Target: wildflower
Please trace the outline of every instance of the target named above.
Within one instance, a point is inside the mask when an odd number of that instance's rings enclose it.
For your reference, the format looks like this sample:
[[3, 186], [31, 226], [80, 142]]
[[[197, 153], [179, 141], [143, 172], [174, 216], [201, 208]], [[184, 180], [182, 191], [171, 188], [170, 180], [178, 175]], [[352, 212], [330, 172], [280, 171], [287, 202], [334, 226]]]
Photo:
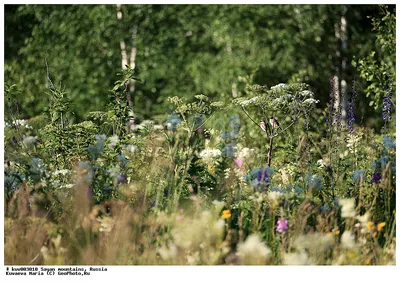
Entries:
[[351, 234], [351, 232], [346, 230], [342, 235], [341, 240], [342, 245], [344, 248], [351, 249], [356, 247], [357, 246], [355, 242], [354, 235]]
[[137, 146], [132, 144], [129, 144], [124, 147], [124, 151], [127, 153], [134, 154], [138, 149], [138, 147]]
[[375, 226], [373, 222], [371, 221], [370, 220], [367, 224], [367, 229], [370, 230], [370, 231], [375, 229]]
[[362, 226], [361, 233], [365, 233], [366, 232], [368, 228], [368, 224], [370, 216], [370, 214], [371, 213], [367, 212], [362, 216], [358, 216], [356, 217], [359, 222], [358, 225], [362, 224], [360, 225]]
[[109, 138], [109, 142], [108, 147], [112, 149], [113, 148], [116, 146], [119, 140], [118, 136], [116, 135], [113, 136]]
[[309, 175], [308, 180], [308, 184], [310, 189], [313, 190], [320, 190], [322, 187], [322, 183], [320, 178], [314, 175], [313, 176]]
[[242, 168], [244, 163], [244, 161], [243, 160], [238, 158], [238, 159], [235, 160], [235, 168]]
[[224, 219], [230, 218], [231, 216], [230, 210], [224, 210], [222, 213], [221, 218]]
[[364, 264], [366, 265], [370, 265], [371, 263], [371, 259], [367, 258], [366, 260], [365, 258]]
[[384, 136], [383, 139], [383, 144], [387, 150], [393, 150], [391, 149], [395, 150], [396, 146], [394, 141], [392, 137], [388, 136]]
[[64, 176], [70, 173], [70, 170], [64, 169], [62, 170], [56, 170], [53, 174], [54, 176], [59, 175], [64, 175]]
[[124, 184], [128, 183], [128, 180], [125, 174], [119, 174], [119, 176], [117, 178], [117, 184]]
[[255, 151], [254, 149], [250, 149], [246, 147], [244, 148], [239, 152], [238, 157], [240, 159], [244, 160], [248, 160], [254, 157], [255, 155]]
[[352, 94], [349, 101], [348, 106], [348, 122], [347, 126], [348, 126], [349, 133], [353, 133], [354, 131], [354, 123], [356, 119], [355, 111], [357, 94], [355, 87], [355, 80], [353, 80], [352, 90]]
[[354, 183], [358, 184], [361, 180], [364, 181], [366, 180], [365, 174], [365, 170], [357, 170], [353, 172], [353, 176], [352, 178]]
[[261, 240], [258, 234], [252, 234], [247, 237], [246, 242], [239, 243], [238, 248], [238, 254], [240, 258], [244, 264], [264, 264], [271, 254], [271, 251]]
[[278, 218], [277, 224], [276, 231], [280, 233], [281, 233], [288, 230], [288, 220], [281, 218], [279, 220]]
[[30, 136], [28, 136], [24, 138], [23, 141], [24, 146], [29, 149], [33, 149], [34, 148], [34, 144], [35, 144], [38, 138], [39, 137]]
[[344, 218], [350, 218], [355, 217], [356, 213], [354, 208], [355, 204], [355, 199], [353, 198], [351, 199], [339, 199], [339, 205], [342, 206], [341, 211], [341, 216]]
[[226, 144], [223, 149], [222, 152], [225, 157], [234, 157], [237, 149], [236, 146], [236, 144], [232, 142], [233, 143]]
[[221, 157], [221, 151], [218, 149], [206, 149], [202, 151], [201, 150], [200, 155], [199, 155], [203, 162], [209, 165], [211, 165], [215, 163], [217, 159]]
[[278, 90], [286, 88], [286, 85], [284, 83], [280, 83], [276, 85], [271, 87], [271, 90], [275, 90], [274, 89]]
[[271, 206], [275, 207], [279, 204], [279, 200], [284, 194], [280, 192], [276, 191], [275, 191], [268, 192], [267, 197], [267, 198]]
[[304, 99], [303, 104], [307, 105], [311, 105], [319, 103], [319, 100], [313, 99], [314, 98], [309, 98], [305, 100]]
[[380, 231], [383, 229], [384, 226], [385, 228], [386, 224], [385, 222], [382, 222], [377, 225], [377, 230]]
[[15, 126], [25, 127], [27, 129], [32, 129], [32, 126], [29, 125], [27, 121], [28, 120], [22, 120], [19, 119], [15, 120], [11, 123]]
[[379, 180], [380, 181], [382, 177], [381, 178], [381, 173], [375, 171], [373, 174], [372, 181], [372, 182], [376, 184], [376, 182], [377, 184]]
[[253, 169], [249, 174], [245, 176], [245, 180], [249, 182], [252, 187], [258, 190], [262, 190], [267, 188], [269, 186], [270, 182], [270, 176], [272, 175], [273, 171], [270, 167], [266, 166], [263, 168], [257, 169]]
[[254, 103], [260, 98], [257, 96], [255, 97], [254, 97], [250, 99], [239, 102], [239, 105], [244, 106], [246, 106]]
[[167, 130], [170, 130], [174, 132], [176, 131], [177, 127], [181, 122], [181, 120], [178, 115], [174, 114], [175, 115], [170, 115], [167, 120]]

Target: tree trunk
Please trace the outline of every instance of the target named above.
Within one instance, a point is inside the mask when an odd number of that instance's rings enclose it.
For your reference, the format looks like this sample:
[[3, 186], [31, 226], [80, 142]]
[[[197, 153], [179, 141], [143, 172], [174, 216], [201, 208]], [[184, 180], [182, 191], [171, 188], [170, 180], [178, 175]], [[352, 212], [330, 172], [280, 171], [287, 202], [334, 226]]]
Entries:
[[[133, 69], [135, 69], [136, 65], [137, 46], [136, 45], [137, 32], [138, 28], [137, 25], [133, 25], [132, 30], [131, 42], [130, 46], [127, 46], [123, 38], [120, 39], [121, 59], [121, 66], [124, 71], [128, 65]], [[133, 101], [132, 97], [135, 90], [134, 79], [129, 82], [129, 93], [127, 93], [127, 101], [129, 106], [133, 111]], [[116, 4], [117, 20], [122, 23], [123, 16], [121, 8], [121, 4]], [[128, 51], [129, 53], [129, 62], [128, 59]]]

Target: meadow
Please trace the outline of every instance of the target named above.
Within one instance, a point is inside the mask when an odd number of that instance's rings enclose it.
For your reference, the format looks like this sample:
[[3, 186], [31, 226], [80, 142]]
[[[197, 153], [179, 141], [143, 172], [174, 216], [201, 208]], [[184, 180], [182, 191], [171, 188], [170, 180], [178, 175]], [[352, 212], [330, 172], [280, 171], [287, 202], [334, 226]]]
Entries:
[[[136, 113], [146, 105], [129, 101], [132, 83], [139, 88], [142, 76], [127, 64], [118, 74], [119, 78], [108, 92], [107, 104], [96, 111], [87, 112], [82, 120], [75, 119], [73, 101], [67, 87], [54, 83], [62, 73], [52, 72], [52, 63], [46, 61], [46, 85], [48, 96], [46, 111], [30, 117], [24, 116], [19, 102], [25, 94], [17, 83], [5, 84], [4, 167], [4, 260], [6, 265], [396, 265], [396, 187], [395, 72], [385, 82], [372, 84], [368, 72], [377, 77], [382, 70], [370, 59], [355, 63], [359, 76], [349, 83], [347, 96], [340, 96], [336, 77], [332, 76], [326, 89], [317, 89], [328, 99], [323, 103], [312, 82], [292, 81], [268, 85], [255, 83], [251, 76], [240, 77], [242, 88], [233, 94], [223, 96], [198, 94], [188, 96], [170, 95], [166, 98], [163, 117], [155, 115], [151, 118], [138, 117]], [[356, 114], [360, 112], [360, 101], [371, 99], [376, 107], [368, 113], [368, 119]], [[384, 50], [394, 56], [395, 42], [387, 41], [393, 48]], [[363, 88], [368, 81], [374, 88]]]

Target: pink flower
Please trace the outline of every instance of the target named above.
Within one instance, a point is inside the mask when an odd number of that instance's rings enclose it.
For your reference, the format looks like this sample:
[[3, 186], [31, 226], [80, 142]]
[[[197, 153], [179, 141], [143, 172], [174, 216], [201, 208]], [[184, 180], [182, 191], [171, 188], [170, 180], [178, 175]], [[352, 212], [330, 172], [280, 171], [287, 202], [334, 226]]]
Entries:
[[279, 220], [278, 218], [277, 224], [276, 231], [281, 233], [287, 230], [288, 230], [288, 220], [281, 218]]
[[235, 168], [241, 168], [243, 166], [244, 162], [244, 161], [240, 159], [236, 159], [235, 162]]

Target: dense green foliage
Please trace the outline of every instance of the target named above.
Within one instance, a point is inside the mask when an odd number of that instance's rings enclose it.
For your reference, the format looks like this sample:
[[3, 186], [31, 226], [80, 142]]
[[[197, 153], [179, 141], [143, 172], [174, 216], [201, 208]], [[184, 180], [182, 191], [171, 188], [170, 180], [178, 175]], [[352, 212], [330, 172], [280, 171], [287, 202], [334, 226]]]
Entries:
[[[131, 41], [134, 27], [138, 35], [130, 45], [137, 47], [136, 65], [143, 83], [137, 83], [134, 95], [134, 110], [138, 117], [147, 119], [159, 114], [164, 119], [168, 96], [191, 97], [197, 93], [229, 100], [233, 92], [243, 93], [243, 78], [250, 76], [253, 83], [264, 85], [275, 85], [282, 82], [301, 82], [310, 84], [322, 108], [328, 101], [329, 79], [341, 65], [342, 57], [350, 62], [354, 55], [356, 59], [368, 56], [375, 37], [371, 32], [371, 22], [366, 16], [378, 16], [379, 10], [378, 6], [305, 5], [121, 5], [122, 20], [117, 20], [116, 5], [31, 5], [19, 6], [5, 5], [6, 26], [5, 80], [9, 85], [17, 84], [24, 95], [20, 97], [21, 113], [25, 118], [40, 114], [47, 105], [46, 92], [46, 69], [44, 61], [46, 57], [57, 84], [62, 83], [70, 94], [73, 110], [79, 122], [91, 111], [100, 110], [107, 102], [107, 94], [116, 79], [115, 75], [121, 67], [121, 55], [120, 42], [123, 38], [128, 46]], [[334, 32], [343, 15], [348, 21], [347, 49], [337, 56], [339, 41]], [[350, 82], [356, 74], [350, 66], [341, 76]], [[366, 114], [372, 113], [366, 106], [370, 101], [360, 97], [360, 102]]]
[[[329, 265], [362, 264], [395, 264], [396, 234], [396, 213], [395, 54], [395, 10], [384, 6], [238, 5], [123, 5], [119, 8], [109, 5], [73, 5], [45, 6], [28, 5], [6, 7], [5, 107], [5, 162], [4, 175], [5, 197], [5, 264], [112, 264], [234, 264], [325, 264]], [[135, 65], [121, 66], [121, 41], [129, 52], [136, 49]], [[348, 81], [349, 91], [338, 98], [332, 76]], [[346, 48], [335, 34], [340, 23], [347, 23]], [[371, 23], [365, 15], [374, 16], [369, 30], [360, 23]], [[349, 59], [353, 57], [353, 67], [342, 67]]]

